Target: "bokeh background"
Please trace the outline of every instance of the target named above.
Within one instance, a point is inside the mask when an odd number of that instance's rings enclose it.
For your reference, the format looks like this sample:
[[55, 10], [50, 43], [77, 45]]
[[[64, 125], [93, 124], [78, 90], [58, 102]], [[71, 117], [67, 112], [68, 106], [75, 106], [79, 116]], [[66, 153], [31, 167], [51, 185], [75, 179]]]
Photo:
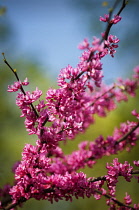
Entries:
[[[113, 0], [108, 0], [108, 6], [104, 7], [102, 0], [44, 0], [23, 0], [0, 0], [0, 53], [4, 52], [9, 63], [17, 70], [21, 80], [28, 76], [30, 83], [29, 89], [33, 91], [37, 85], [45, 93], [49, 87], [56, 87], [56, 79], [60, 70], [69, 64], [75, 67], [79, 60], [81, 53], [77, 48], [78, 44], [86, 37], [91, 41], [93, 36], [100, 37], [100, 33], [105, 30], [105, 23], [99, 22], [99, 17], [107, 13], [109, 8], [113, 6]], [[6, 183], [13, 183], [13, 175], [11, 172], [11, 168], [14, 162], [21, 159], [21, 153], [25, 143], [35, 144], [36, 136], [28, 136], [24, 128], [24, 119], [19, 118], [20, 112], [15, 104], [15, 99], [16, 95], [7, 92], [7, 88], [8, 84], [12, 84], [15, 80], [14, 76], [4, 64], [2, 56], [0, 54], [0, 135], [0, 188]], [[129, 3], [122, 13], [123, 20], [112, 28], [111, 33], [118, 36], [121, 41], [114, 59], [109, 57], [103, 59], [104, 82], [109, 84], [115, 81], [117, 77], [121, 77], [125, 78], [131, 75], [134, 67], [139, 64], [139, 18], [138, 14], [139, 8], [139, 1], [135, 0], [129, 0]], [[88, 128], [87, 133], [77, 136], [76, 141], [70, 141], [65, 145], [62, 146], [66, 154], [77, 149], [77, 145], [80, 141], [87, 140], [93, 141], [97, 136], [101, 134], [105, 136], [111, 135], [116, 125], [118, 127], [121, 122], [134, 119], [131, 115], [131, 110], [136, 108], [139, 112], [138, 103], [138, 92], [136, 99], [131, 97], [128, 103], [121, 103], [116, 110], [111, 113], [104, 119], [96, 117], [96, 123]], [[52, 204], [46, 201], [35, 201], [32, 199], [25, 203], [22, 208], [24, 210], [32, 209], [36, 210], [40, 209], [57, 210], [62, 208], [62, 210], [86, 209], [91, 210], [108, 209], [103, 198], [97, 202], [93, 197], [89, 199], [73, 199], [73, 203], [62, 201]], [[130, 153], [124, 152], [111, 157], [103, 157], [93, 169], [83, 169], [89, 176], [95, 177], [105, 175], [106, 171], [105, 166], [106, 162], [111, 162], [114, 157], [118, 157], [121, 162], [128, 160], [131, 164], [134, 159], [139, 159], [138, 151], [139, 144]], [[136, 185], [136, 181], [127, 184], [123, 179], [120, 179], [117, 188], [117, 192], [118, 198], [122, 201], [125, 191], [132, 195], [136, 204], [139, 200], [138, 196], [139, 191]], [[119, 0], [119, 4], [123, 1]]]

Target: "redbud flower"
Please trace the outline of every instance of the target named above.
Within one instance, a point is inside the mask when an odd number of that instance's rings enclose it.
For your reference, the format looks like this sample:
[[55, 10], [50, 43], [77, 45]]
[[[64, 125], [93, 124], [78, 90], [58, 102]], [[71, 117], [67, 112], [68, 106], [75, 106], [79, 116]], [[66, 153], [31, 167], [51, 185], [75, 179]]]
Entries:
[[101, 17], [100, 15], [100, 21], [107, 22], [109, 21], [109, 14], [105, 14], [104, 17]]
[[78, 45], [78, 48], [82, 50], [87, 49], [89, 49], [89, 44], [88, 39], [84, 39], [83, 42]]
[[111, 21], [111, 23], [116, 24], [123, 18], [118, 15], [114, 15], [114, 17]]
[[17, 92], [21, 87], [21, 81], [17, 81], [16, 83], [15, 81], [13, 85], [8, 85], [8, 90], [6, 91], [11, 92]]
[[130, 194], [129, 196], [127, 192], [126, 191], [126, 196], [124, 198], [126, 204], [128, 205], [132, 204], [132, 200], [130, 196]]

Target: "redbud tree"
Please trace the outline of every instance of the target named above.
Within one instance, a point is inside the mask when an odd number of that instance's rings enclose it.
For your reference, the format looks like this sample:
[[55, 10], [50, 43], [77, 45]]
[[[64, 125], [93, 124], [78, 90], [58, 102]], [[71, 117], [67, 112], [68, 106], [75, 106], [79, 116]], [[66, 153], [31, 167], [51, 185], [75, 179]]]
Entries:
[[25, 144], [22, 153], [21, 161], [16, 162], [12, 168], [15, 179], [13, 185], [6, 185], [0, 189], [1, 205], [1, 209], [7, 210], [22, 206], [22, 204], [32, 198], [39, 200], [45, 199], [51, 202], [62, 200], [70, 201], [74, 198], [94, 197], [94, 199], [101, 200], [102, 196], [106, 198], [106, 203], [109, 209], [139, 209], [139, 203], [133, 203], [130, 194], [125, 191], [125, 196], [119, 200], [117, 199], [116, 188], [119, 177], [123, 177], [127, 182], [131, 182], [132, 179], [136, 179], [137, 184], [139, 181], [139, 160], [134, 160], [132, 164], [128, 162], [120, 163], [117, 157], [112, 162], [106, 164], [107, 173], [98, 177], [89, 177], [81, 170], [86, 167], [92, 168], [97, 162], [97, 160], [105, 156], [110, 156], [116, 154], [125, 150], [130, 151], [136, 144], [139, 134], [139, 113], [133, 108], [132, 114], [135, 120], [122, 123], [119, 128], [115, 129], [112, 135], [105, 138], [101, 135], [97, 137], [94, 141], [83, 141], [78, 146], [78, 150], [74, 151], [70, 154], [66, 155], [60, 146], [60, 141], [64, 142], [74, 140], [77, 134], [85, 132], [90, 125], [95, 123], [94, 114], [103, 117], [116, 108], [118, 103], [122, 101], [128, 101], [129, 96], [135, 97], [137, 88], [139, 87], [139, 66], [135, 67], [131, 79], [117, 79], [117, 82], [108, 86], [103, 83], [102, 59], [106, 56], [110, 56], [114, 57], [120, 41], [115, 35], [110, 34], [111, 27], [118, 23], [122, 19], [121, 14], [126, 7], [128, 2], [125, 0], [120, 1], [118, 12], [114, 13], [118, 1], [115, 1], [113, 8], [106, 14], [99, 19], [106, 24], [106, 30], [100, 36], [101, 38], [94, 37], [91, 44], [85, 38], [78, 48], [83, 51], [78, 64], [75, 68], [69, 65], [61, 70], [57, 80], [58, 88], [54, 89], [50, 88], [46, 93], [46, 98], [41, 99], [42, 91], [37, 88], [32, 92], [24, 90], [24, 87], [29, 85], [28, 79], [21, 81], [15, 69], [12, 68], [3, 52], [4, 62], [13, 73], [16, 79], [13, 85], [8, 85], [8, 92], [17, 92], [16, 104], [21, 111], [20, 117], [25, 117], [25, 128], [29, 135], [36, 135], [36, 145]]

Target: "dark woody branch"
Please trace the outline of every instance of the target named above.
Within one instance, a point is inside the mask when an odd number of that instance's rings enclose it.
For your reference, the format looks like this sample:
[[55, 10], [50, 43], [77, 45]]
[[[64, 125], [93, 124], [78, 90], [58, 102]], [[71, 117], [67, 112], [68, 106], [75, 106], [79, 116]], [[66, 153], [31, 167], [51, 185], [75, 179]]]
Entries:
[[[3, 59], [6, 65], [8, 66], [15, 76], [18, 82], [19, 81], [20, 81], [19, 77], [16, 71], [16, 69], [13, 69], [6, 59], [4, 53], [2, 53], [2, 54], [4, 58], [5, 59]], [[38, 119], [39, 116], [37, 112], [32, 103], [30, 105], [36, 116]], [[26, 94], [22, 85], [22, 83], [20, 89], [23, 94], [26, 95]]]

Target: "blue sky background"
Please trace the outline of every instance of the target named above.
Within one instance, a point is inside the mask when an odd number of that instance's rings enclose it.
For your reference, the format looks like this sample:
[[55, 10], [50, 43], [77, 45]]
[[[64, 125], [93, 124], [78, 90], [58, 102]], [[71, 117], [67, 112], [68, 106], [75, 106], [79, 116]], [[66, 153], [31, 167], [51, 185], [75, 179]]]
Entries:
[[[105, 24], [99, 22], [99, 17], [107, 12], [106, 8], [102, 7], [102, 0], [87, 0], [89, 6], [89, 2], [93, 3], [93, 7], [86, 9], [82, 3], [82, 0], [72, 1], [74, 0], [40, 0], [1, 0], [1, 6], [6, 6], [7, 10], [6, 14], [0, 18], [4, 21], [5, 17], [9, 22], [12, 28], [13, 36], [13, 41], [12, 45], [3, 45], [1, 48], [1, 52], [10, 53], [15, 60], [19, 58], [24, 58], [32, 59], [39, 64], [42, 69], [55, 77], [57, 76], [61, 68], [63, 68], [69, 64], [75, 67], [78, 62], [81, 51], [77, 49], [78, 44], [87, 36], [91, 41], [91, 36], [98, 36], [98, 31], [101, 33], [105, 28]], [[121, 48], [118, 49], [118, 55], [115, 56], [115, 59], [112, 59], [108, 56], [104, 61], [104, 73], [106, 82], [113, 82], [117, 76], [124, 76], [128, 70], [132, 69], [137, 62], [134, 57], [134, 48], [127, 53], [128, 45], [125, 45], [125, 52], [121, 60]], [[113, 27], [112, 32], [115, 33], [121, 39], [121, 43], [125, 41], [125, 35], [130, 32], [131, 35], [137, 19], [134, 20], [132, 8], [130, 8], [130, 16], [128, 12], [128, 7], [122, 12], [123, 20], [118, 24]], [[89, 28], [92, 23], [91, 30], [91, 34]], [[126, 64], [128, 59], [128, 65]], [[112, 0], [108, 2], [113, 2]]]

